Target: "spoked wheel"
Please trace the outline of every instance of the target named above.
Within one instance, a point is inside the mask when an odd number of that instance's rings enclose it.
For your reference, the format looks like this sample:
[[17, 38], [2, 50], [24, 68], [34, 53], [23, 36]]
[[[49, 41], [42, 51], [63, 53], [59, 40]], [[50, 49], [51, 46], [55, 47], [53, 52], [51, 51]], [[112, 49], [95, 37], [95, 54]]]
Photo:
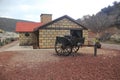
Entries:
[[70, 46], [65, 46], [63, 43], [57, 42], [56, 42], [55, 46], [55, 50], [57, 54], [57, 55], [61, 55], [68, 56], [70, 53], [71, 55], [72, 49]]
[[73, 46], [72, 51], [72, 53], [77, 53], [78, 49], [79, 51], [79, 46]]

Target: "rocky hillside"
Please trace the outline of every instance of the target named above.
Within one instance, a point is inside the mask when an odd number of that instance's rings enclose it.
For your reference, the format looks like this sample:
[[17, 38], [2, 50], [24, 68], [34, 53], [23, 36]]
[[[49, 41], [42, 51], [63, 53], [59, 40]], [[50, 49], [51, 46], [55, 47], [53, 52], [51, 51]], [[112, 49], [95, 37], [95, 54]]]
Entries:
[[0, 29], [5, 30], [3, 31], [15, 32], [16, 23], [20, 21], [23, 22], [33, 22], [31, 21], [22, 20], [16, 19], [6, 18], [0, 17]]

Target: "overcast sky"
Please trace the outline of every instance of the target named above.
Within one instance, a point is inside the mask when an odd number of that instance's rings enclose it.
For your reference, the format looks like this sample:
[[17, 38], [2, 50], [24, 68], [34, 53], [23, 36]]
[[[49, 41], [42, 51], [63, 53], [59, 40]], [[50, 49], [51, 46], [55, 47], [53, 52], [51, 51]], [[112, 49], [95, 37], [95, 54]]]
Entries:
[[34, 21], [39, 22], [40, 20], [40, 14], [43, 13], [49, 14], [53, 14], [53, 19], [55, 19], [64, 15], [66, 15], [70, 16], [75, 19], [81, 18], [82, 16], [90, 14], [90, 15], [95, 14], [103, 8], [108, 6], [109, 5], [113, 5], [111, 4], [115, 1], [120, 1], [120, 0], [0, 0], [0, 17], [7, 17], [9, 18], [20, 19]]

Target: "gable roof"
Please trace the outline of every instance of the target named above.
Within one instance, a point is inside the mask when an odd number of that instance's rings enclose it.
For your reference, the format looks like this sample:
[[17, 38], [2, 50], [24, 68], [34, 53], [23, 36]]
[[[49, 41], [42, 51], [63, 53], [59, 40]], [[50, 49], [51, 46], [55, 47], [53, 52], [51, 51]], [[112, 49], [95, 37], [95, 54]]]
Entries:
[[38, 22], [40, 23], [34, 22], [17, 22], [16, 25], [16, 32], [33, 32], [34, 31], [34, 27], [35, 28], [42, 25], [42, 23]]
[[35, 31], [39, 29], [44, 28], [45, 28], [45, 27], [54, 23], [58, 21], [64, 19], [62, 18], [66, 18], [80, 26], [84, 29], [88, 29], [82, 25], [72, 18], [66, 15], [65, 15], [52, 21], [48, 23], [38, 27], [33, 30]]

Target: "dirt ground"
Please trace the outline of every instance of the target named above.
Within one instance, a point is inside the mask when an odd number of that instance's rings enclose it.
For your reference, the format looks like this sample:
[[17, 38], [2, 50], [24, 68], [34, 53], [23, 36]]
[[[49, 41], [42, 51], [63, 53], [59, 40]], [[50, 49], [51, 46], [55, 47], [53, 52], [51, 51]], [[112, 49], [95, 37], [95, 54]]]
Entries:
[[0, 80], [120, 80], [120, 50], [107, 49], [107, 48], [98, 49], [96, 58], [93, 56], [94, 48], [92, 47], [84, 47], [80, 49], [78, 53], [73, 55], [73, 54], [69, 56], [57, 56], [55, 53], [54, 49], [50, 49], [30, 50], [12, 51], [8, 51], [0, 52]]

